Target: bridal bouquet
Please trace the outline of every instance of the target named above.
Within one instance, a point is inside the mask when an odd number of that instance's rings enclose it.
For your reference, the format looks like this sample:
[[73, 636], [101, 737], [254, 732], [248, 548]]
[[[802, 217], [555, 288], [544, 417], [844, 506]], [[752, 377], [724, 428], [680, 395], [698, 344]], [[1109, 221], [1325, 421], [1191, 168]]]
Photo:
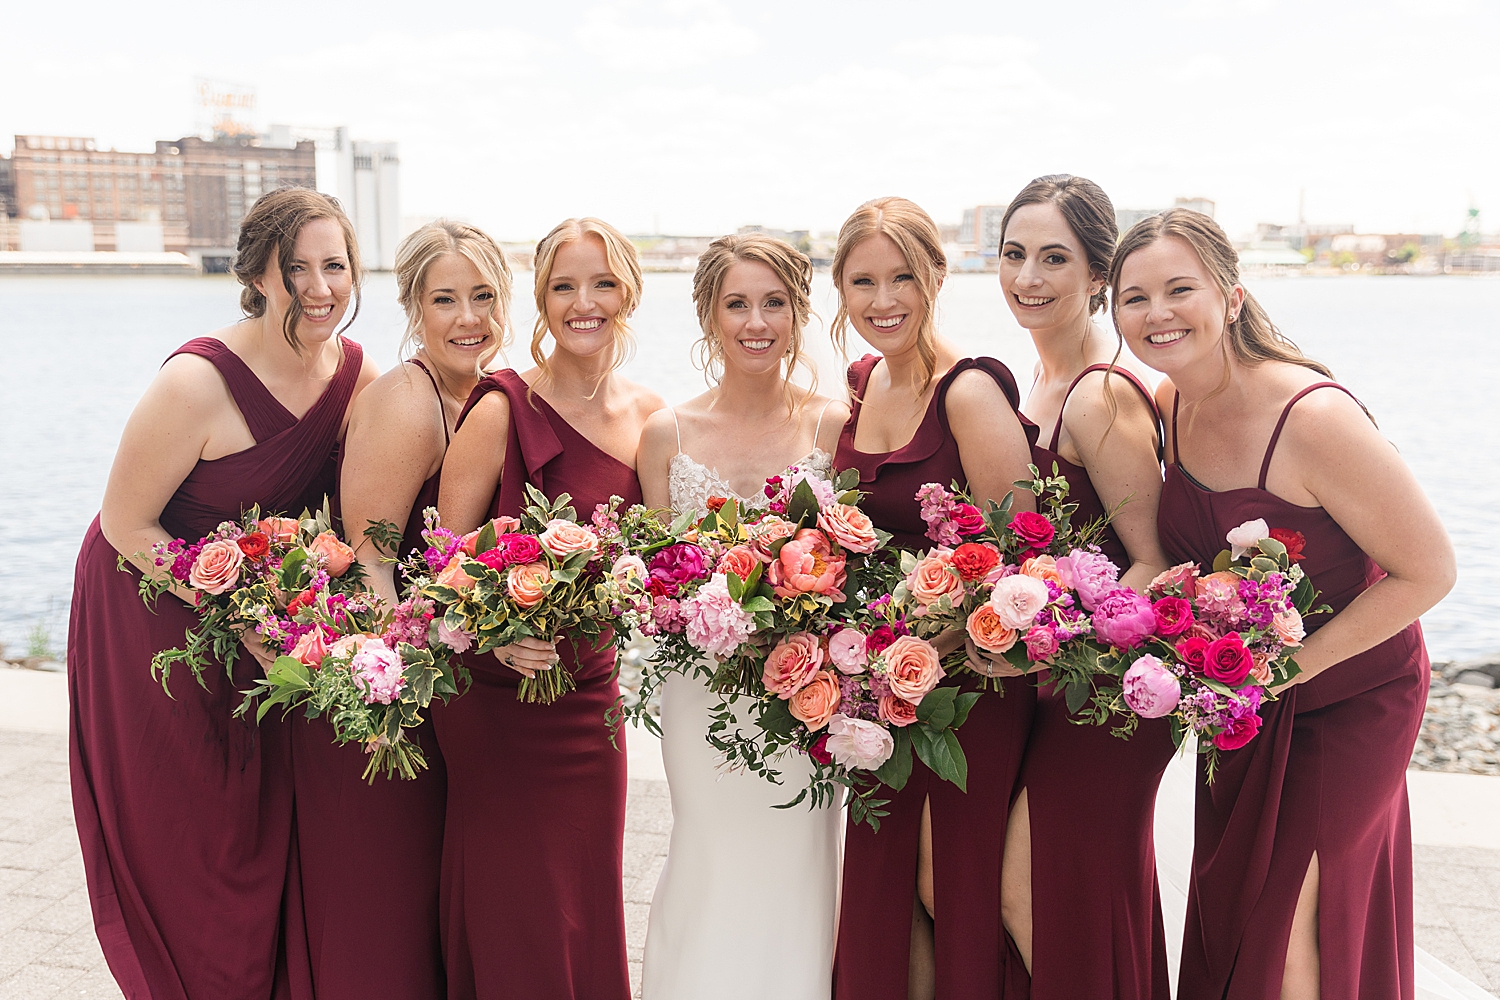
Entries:
[[[633, 622], [626, 614], [628, 601], [608, 559], [619, 497], [595, 510], [592, 526], [579, 523], [568, 493], [551, 500], [530, 484], [521, 518], [501, 516], [462, 537], [442, 527], [435, 510], [425, 511], [427, 550], [411, 557], [405, 565], [410, 592], [434, 603], [436, 640], [454, 651], [486, 653], [528, 637], [550, 640], [557, 637], [596, 644], [618, 619], [627, 627]], [[524, 702], [551, 703], [577, 686], [571, 674], [560, 663], [520, 682], [517, 697]]]
[[1115, 574], [1101, 565], [1092, 567], [1083, 591], [1090, 593], [1096, 636], [1111, 648], [1101, 659], [1113, 686], [1099, 685], [1088, 720], [1100, 725], [1119, 712], [1127, 717], [1115, 733], [1127, 737], [1142, 718], [1170, 717], [1173, 740], [1179, 745], [1189, 731], [1196, 735], [1212, 781], [1219, 751], [1237, 749], [1252, 740], [1261, 728], [1260, 707], [1275, 697], [1271, 690], [1293, 679], [1299, 671], [1293, 657], [1305, 637], [1304, 617], [1330, 610], [1316, 605], [1318, 594], [1300, 565], [1306, 539], [1297, 531], [1268, 527], [1263, 518], [1238, 525], [1226, 535], [1230, 548], [1220, 552], [1207, 576], [1192, 562], [1174, 566], [1151, 582], [1146, 597], [1114, 585]]
[[155, 545], [147, 558], [168, 572], [159, 579], [143, 574], [139, 587], [142, 598], [149, 606], [175, 585], [190, 587], [200, 623], [185, 633], [185, 647], [163, 650], [152, 657], [152, 671], [166, 691], [172, 667], [184, 663], [202, 686], [205, 666], [218, 659], [230, 674], [239, 654], [241, 635], [252, 630], [273, 649], [282, 648], [292, 633], [288, 628], [299, 609], [332, 596], [354, 597], [361, 593], [364, 573], [351, 548], [337, 537], [326, 502], [315, 516], [304, 510], [302, 518], [263, 516], [255, 506], [237, 521], [225, 521], [207, 535], [191, 543], [181, 538]]

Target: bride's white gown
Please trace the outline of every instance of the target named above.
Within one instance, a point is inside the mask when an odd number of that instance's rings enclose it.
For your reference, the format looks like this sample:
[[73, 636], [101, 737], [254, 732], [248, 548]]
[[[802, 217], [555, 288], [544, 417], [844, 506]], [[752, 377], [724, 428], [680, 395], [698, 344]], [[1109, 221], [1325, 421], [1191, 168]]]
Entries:
[[[791, 754], [777, 761], [783, 784], [773, 785], [755, 774], [718, 772], [718, 755], [705, 738], [710, 722], [708, 711], [718, 701], [701, 678], [673, 675], [663, 684], [661, 704], [662, 752], [674, 816], [668, 855], [652, 901], [643, 958], [642, 995], [645, 1000], [765, 1000], [827, 1000], [830, 994], [840, 867], [841, 810], [835, 808], [778, 810], [772, 807], [790, 800], [804, 785], [811, 770], [807, 758]], [[669, 467], [669, 496], [673, 511], [695, 510], [703, 516], [709, 496], [734, 497], [743, 505], [765, 505], [765, 497], [741, 498], [710, 469], [679, 452]], [[833, 459], [817, 449], [801, 462], [827, 476]]]

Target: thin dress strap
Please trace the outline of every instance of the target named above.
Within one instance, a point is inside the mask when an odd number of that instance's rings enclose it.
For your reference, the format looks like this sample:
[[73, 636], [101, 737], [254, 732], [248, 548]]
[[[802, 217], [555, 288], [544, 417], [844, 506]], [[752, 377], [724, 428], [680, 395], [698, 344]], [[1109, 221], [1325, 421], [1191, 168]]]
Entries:
[[[813, 446], [816, 449], [821, 430], [821, 425], [827, 410], [832, 404], [834, 400], [830, 398], [820, 412], [816, 426]], [[674, 412], [674, 420], [675, 418], [675, 410]], [[679, 449], [680, 447], [680, 439], [679, 441]]]
[[1180, 402], [1180, 394], [1174, 387], [1171, 421], [1171, 443], [1173, 460], [1172, 464], [1180, 465], [1180, 445], [1178, 437], [1177, 421]]
[[675, 408], [669, 408], [674, 422], [674, 429], [676, 433], [676, 444], [677, 454], [682, 454], [681, 438], [680, 431], [680, 426]]
[[1095, 364], [1087, 367], [1075, 378], [1066, 391], [1062, 407], [1059, 413], [1048, 450], [1056, 454], [1060, 441], [1060, 436], [1063, 426], [1063, 414], [1068, 399], [1073, 391], [1086, 375], [1096, 371], [1112, 372], [1125, 377], [1143, 395], [1154, 415], [1159, 419], [1154, 398], [1149, 391], [1134, 374], [1127, 369], [1110, 364]]
[[450, 434], [445, 410], [444, 410], [441, 392], [433, 374], [421, 360], [415, 357], [407, 359], [407, 363], [413, 364], [420, 368], [427, 376], [433, 387], [439, 403], [445, 439], [445, 450], [450, 441]]
[[1265, 491], [1270, 464], [1280, 435], [1293, 407], [1301, 398], [1315, 390], [1326, 387], [1331, 387], [1339, 389], [1358, 401], [1347, 388], [1333, 381], [1320, 381], [1307, 386], [1295, 394], [1284, 407], [1269, 441], [1263, 460], [1257, 485], [1258, 489]]

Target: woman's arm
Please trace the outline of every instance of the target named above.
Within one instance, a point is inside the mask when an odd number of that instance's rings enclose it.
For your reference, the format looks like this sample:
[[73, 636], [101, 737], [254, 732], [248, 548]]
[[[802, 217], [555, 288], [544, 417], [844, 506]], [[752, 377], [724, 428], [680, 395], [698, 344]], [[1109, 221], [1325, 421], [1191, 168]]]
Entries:
[[340, 484], [341, 509], [346, 535], [377, 594], [393, 605], [399, 598], [395, 585], [393, 564], [385, 558], [403, 556], [407, 553], [383, 553], [363, 532], [380, 521], [392, 522], [399, 531], [404, 531], [416, 498], [425, 480], [441, 466], [444, 447], [441, 404], [425, 381], [419, 384], [400, 368], [379, 379], [355, 400], [344, 445]]
[[808, 403], [809, 407], [816, 405], [821, 408], [826, 405], [822, 413], [822, 421], [818, 429], [815, 445], [831, 456], [836, 454], [839, 441], [844, 426], [852, 412], [848, 404], [841, 400], [835, 400], [825, 404], [820, 397]]
[[1153, 578], [1169, 566], [1157, 534], [1158, 508], [1163, 482], [1157, 451], [1157, 420], [1144, 399], [1127, 378], [1116, 378], [1111, 385], [1117, 409], [1112, 413], [1106, 393], [1104, 372], [1087, 376], [1069, 398], [1062, 417], [1065, 430], [1075, 448], [1106, 511], [1119, 509], [1111, 524], [1131, 560], [1120, 582], [1142, 593]]
[[1030, 481], [1029, 465], [1032, 459], [1029, 443], [1016, 413], [999, 385], [985, 372], [973, 369], [962, 372], [950, 385], [946, 400], [946, 409], [949, 428], [959, 448], [960, 458], [972, 497], [981, 507], [986, 499], [1000, 503], [1007, 493], [1013, 495], [1013, 511], [1036, 510], [1036, 498], [1031, 492], [1014, 486], [1016, 481]]
[[509, 402], [504, 392], [490, 391], [468, 413], [462, 425], [452, 438], [443, 462], [438, 506], [443, 526], [459, 534], [464, 534], [477, 528], [486, 518], [499, 486], [507, 447], [509, 423]]
[[1364, 592], [1307, 640], [1296, 660], [1302, 671], [1293, 683], [1302, 682], [1400, 632], [1449, 593], [1456, 579], [1455, 553], [1443, 525], [1414, 474], [1351, 397], [1342, 392], [1320, 391], [1305, 398], [1294, 408], [1278, 444], [1269, 482], [1272, 488], [1291, 477], [1300, 482], [1360, 548], [1388, 574]]
[[643, 426], [636, 459], [637, 472], [641, 486], [644, 504], [649, 509], [669, 510], [670, 504], [669, 477], [670, 462], [677, 452], [676, 428], [671, 410], [661, 409], [649, 415]]

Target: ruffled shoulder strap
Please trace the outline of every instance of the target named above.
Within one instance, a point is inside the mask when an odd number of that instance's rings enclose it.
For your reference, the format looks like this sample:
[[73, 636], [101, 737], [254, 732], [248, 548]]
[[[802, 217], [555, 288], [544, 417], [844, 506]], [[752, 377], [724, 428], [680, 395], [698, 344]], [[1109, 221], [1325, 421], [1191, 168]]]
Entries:
[[[950, 434], [946, 410], [946, 396], [954, 380], [965, 371], [976, 369], [984, 372], [996, 382], [1019, 421], [1026, 436], [1029, 447], [1035, 446], [1041, 429], [1020, 411], [1020, 395], [1017, 383], [1010, 369], [1002, 362], [995, 358], [983, 357], [961, 359], [942, 377], [935, 394], [936, 407], [941, 436], [946, 436]], [[920, 436], [926, 428], [924, 420], [924, 427], [917, 432]]]

